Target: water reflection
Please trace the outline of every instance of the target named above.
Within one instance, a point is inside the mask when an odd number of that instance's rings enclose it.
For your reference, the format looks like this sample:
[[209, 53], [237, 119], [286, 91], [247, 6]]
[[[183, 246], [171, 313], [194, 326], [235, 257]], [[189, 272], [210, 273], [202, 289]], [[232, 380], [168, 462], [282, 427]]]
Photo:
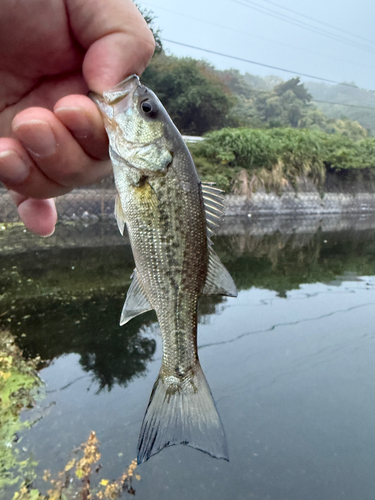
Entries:
[[[79, 354], [81, 367], [91, 374], [99, 389], [110, 389], [116, 384], [125, 385], [134, 377], [144, 372], [155, 351], [155, 339], [142, 336], [143, 328], [156, 323], [155, 313], [148, 313], [134, 319], [121, 329], [118, 322], [133, 265], [129, 244], [115, 247], [52, 249], [42, 252], [27, 252], [17, 255], [10, 253], [2, 258], [2, 272], [0, 279], [1, 305], [0, 328], [6, 328], [16, 337], [18, 345], [29, 358], [40, 356], [45, 366], [52, 360], [65, 354], [74, 353]], [[285, 298], [289, 290], [298, 289], [301, 284], [321, 282], [339, 285], [343, 281], [355, 280], [358, 275], [375, 275], [375, 230], [358, 230], [305, 233], [295, 233], [251, 234], [251, 230], [241, 234], [222, 235], [215, 238], [215, 249], [233, 277], [239, 290], [255, 288], [274, 290], [280, 298]], [[199, 321], [204, 322], [217, 311], [217, 306], [227, 299], [218, 296], [202, 297], [199, 306]]]
[[16, 338], [19, 346], [27, 357], [32, 358], [40, 356], [44, 366], [54, 359], [66, 354], [75, 353], [80, 356], [79, 362], [84, 370], [91, 373], [93, 382], [97, 384], [99, 390], [105, 389], [109, 390], [116, 384], [125, 386], [133, 377], [138, 376], [146, 369], [147, 362], [155, 352], [155, 339], [142, 336], [142, 328], [157, 321], [152, 312], [141, 318], [137, 318], [124, 328], [120, 328], [118, 324], [119, 313], [123, 304], [123, 295], [119, 296], [98, 295], [82, 299], [64, 300], [53, 298], [42, 298], [22, 304], [18, 304], [13, 313], [2, 319], [3, 323], [8, 322], [9, 329]]
[[[215, 249], [235, 279], [240, 290], [239, 298], [206, 297], [201, 300], [199, 333], [200, 357], [225, 426], [230, 450], [230, 463], [222, 464], [183, 446], [173, 447], [154, 457], [139, 470], [143, 480], [136, 489], [140, 498], [218, 499], [237, 498], [305, 500], [351, 498], [372, 499], [375, 437], [374, 357], [375, 289], [375, 225], [347, 226], [317, 223], [313, 232], [307, 224], [280, 225], [274, 230], [269, 219], [263, 227], [256, 221], [224, 228], [222, 235], [215, 238]], [[0, 281], [0, 327], [11, 331], [26, 354], [32, 357], [39, 353], [45, 363], [40, 373], [47, 385], [46, 407], [53, 403], [51, 411], [23, 437], [22, 446], [35, 453], [40, 477], [46, 467], [59, 471], [65, 466], [69, 452], [95, 430], [101, 442], [105, 469], [113, 477], [119, 476], [134, 457], [139, 430], [150, 392], [160, 367], [161, 345], [155, 316], [151, 313], [138, 317], [120, 329], [118, 321], [133, 265], [127, 245], [107, 248], [98, 245], [94, 248], [32, 250], [33, 254], [2, 255]]]
[[278, 232], [272, 235], [254, 236], [250, 235], [220, 236], [215, 240], [215, 248], [222, 257], [232, 274], [239, 289], [248, 289], [252, 287], [265, 288], [277, 291], [280, 297], [285, 297], [286, 291], [298, 288], [302, 284], [319, 282], [329, 283], [349, 272], [354, 272], [360, 275], [375, 275], [375, 230], [365, 230], [363, 231], [324, 232], [319, 231], [312, 234], [282, 234]]

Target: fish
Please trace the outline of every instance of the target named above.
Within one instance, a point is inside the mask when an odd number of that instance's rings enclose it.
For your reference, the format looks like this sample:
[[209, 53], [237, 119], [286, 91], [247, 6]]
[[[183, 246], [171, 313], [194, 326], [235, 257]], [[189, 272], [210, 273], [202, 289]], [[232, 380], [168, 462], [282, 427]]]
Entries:
[[163, 349], [162, 364], [145, 412], [138, 441], [138, 464], [143, 463], [166, 447], [178, 444], [184, 444], [202, 451], [214, 457], [229, 460], [227, 444], [224, 429], [208, 384], [199, 361], [197, 345], [197, 300], [204, 294], [219, 294], [233, 297], [237, 296], [237, 289], [232, 278], [212, 248], [211, 236], [223, 212], [223, 193], [214, 186], [200, 181], [190, 153], [181, 135], [158, 98], [152, 91], [141, 83], [137, 75], [132, 75], [116, 86], [100, 95], [89, 93], [101, 112], [109, 140], [109, 154], [112, 162], [116, 189], [115, 214], [119, 230], [122, 235], [126, 224], [135, 263], [135, 267], [120, 319], [120, 326], [148, 310], [155, 310], [161, 332]]

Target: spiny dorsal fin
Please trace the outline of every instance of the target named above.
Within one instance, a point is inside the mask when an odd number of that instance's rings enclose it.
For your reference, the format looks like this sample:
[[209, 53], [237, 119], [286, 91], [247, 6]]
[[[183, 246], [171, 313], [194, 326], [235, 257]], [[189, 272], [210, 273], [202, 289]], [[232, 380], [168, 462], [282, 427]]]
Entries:
[[138, 277], [137, 270], [135, 269], [132, 275], [132, 281], [128, 291], [123, 309], [121, 315], [120, 322], [120, 326], [126, 323], [133, 318], [143, 313], [153, 309], [149, 302], [149, 301], [145, 294], [141, 283]]
[[121, 234], [122, 236], [124, 232], [125, 222], [125, 218], [121, 203], [120, 197], [118, 193], [117, 192], [115, 203], [115, 215], [118, 227]]
[[210, 245], [209, 246], [209, 259], [207, 276], [205, 286], [202, 293], [207, 295], [212, 294], [216, 294], [236, 297], [238, 293], [234, 281], [227, 270], [222, 263], [219, 258]]
[[215, 184], [210, 182], [203, 182], [201, 183], [202, 187], [202, 191], [205, 193], [209, 193], [220, 198], [222, 201], [223, 199], [223, 190], [219, 189], [220, 188], [215, 187]]
[[202, 183], [202, 193], [204, 202], [206, 218], [207, 226], [207, 233], [208, 239], [215, 234], [214, 228], [218, 225], [222, 216], [224, 212], [223, 197], [223, 191], [215, 187], [209, 183]]
[[224, 199], [223, 195], [223, 191], [215, 187], [210, 183], [202, 183], [202, 191], [204, 202], [206, 217], [209, 256], [208, 271], [205, 286], [203, 290], [203, 294], [218, 294], [237, 297], [237, 290], [234, 281], [212, 248], [212, 244], [210, 237], [215, 234], [214, 229], [219, 223], [225, 208], [223, 203]]

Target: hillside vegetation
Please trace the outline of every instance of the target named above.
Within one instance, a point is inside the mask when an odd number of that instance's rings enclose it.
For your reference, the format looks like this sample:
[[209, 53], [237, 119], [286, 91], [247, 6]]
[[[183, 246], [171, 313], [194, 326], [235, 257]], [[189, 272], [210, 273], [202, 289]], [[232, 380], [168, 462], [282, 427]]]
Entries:
[[142, 76], [142, 81], [156, 92], [181, 132], [188, 135], [199, 135], [225, 127], [273, 128], [288, 127], [318, 130], [331, 134], [345, 135], [355, 140], [367, 137], [369, 132], [357, 122], [343, 117], [336, 119], [329, 118], [312, 102], [312, 95], [297, 76], [285, 82], [277, 77], [267, 77], [263, 79], [249, 74], [242, 75], [238, 70], [219, 71], [204, 61], [188, 58], [179, 58], [161, 53], [155, 56]]
[[[321, 192], [327, 189], [327, 176], [345, 183], [360, 182], [368, 189], [372, 188], [375, 169], [375, 139], [371, 139], [371, 132], [359, 123], [346, 117], [330, 118], [312, 102], [312, 94], [318, 87], [306, 87], [298, 77], [284, 81], [277, 77], [262, 78], [235, 70], [219, 71], [204, 61], [167, 56], [162, 50], [152, 61], [143, 74], [142, 81], [154, 90], [165, 106], [172, 119], [183, 134], [192, 135], [205, 135], [205, 140], [190, 147], [200, 174], [204, 180], [215, 182], [227, 192], [247, 194], [261, 188], [268, 190], [301, 189], [313, 183]], [[340, 86], [340, 92], [349, 93], [358, 89]], [[334, 87], [325, 86], [325, 91], [331, 91]], [[333, 97], [327, 94], [327, 100]]]
[[324, 83], [308, 82], [305, 86], [313, 97], [313, 102], [329, 119], [339, 119], [341, 116], [348, 120], [357, 121], [363, 127], [373, 134], [375, 133], [375, 92], [350, 86], [342, 85], [329, 85]]
[[303, 189], [303, 185], [307, 181], [314, 184], [318, 190], [324, 190], [327, 175], [336, 176], [337, 181], [348, 183], [366, 181], [367, 189], [372, 189], [372, 183], [375, 178], [375, 138], [365, 138], [357, 142], [341, 134], [328, 134], [320, 131], [285, 128], [271, 129], [226, 128], [206, 134], [206, 140], [190, 145], [197, 168], [204, 180], [214, 182], [225, 191], [248, 195], [260, 188], [279, 192], [285, 189], [291, 188], [296, 190]]

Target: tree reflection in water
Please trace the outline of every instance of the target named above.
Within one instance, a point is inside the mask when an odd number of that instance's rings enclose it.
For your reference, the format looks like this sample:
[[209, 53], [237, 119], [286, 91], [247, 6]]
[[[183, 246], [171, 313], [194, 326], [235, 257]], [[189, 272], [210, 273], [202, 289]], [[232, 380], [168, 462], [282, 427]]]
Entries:
[[72, 353], [80, 354], [80, 363], [84, 370], [91, 373], [100, 390], [111, 390], [115, 383], [124, 386], [134, 377], [140, 376], [146, 368], [147, 362], [155, 352], [156, 344], [155, 339], [143, 336], [141, 328], [155, 323], [156, 319], [152, 312], [136, 318], [125, 327], [120, 328], [118, 320], [123, 302], [123, 296], [96, 295], [86, 299], [62, 300], [54, 298], [44, 298], [17, 305], [10, 317], [10, 329], [26, 357], [34, 358], [39, 355], [44, 366], [55, 358]]
[[[119, 318], [133, 266], [129, 245], [115, 247], [90, 249], [90, 252], [80, 249], [58, 250], [51, 248], [47, 253], [30, 255], [26, 253], [2, 257], [2, 273], [0, 280], [1, 303], [3, 312], [0, 316], [0, 328], [6, 328], [16, 337], [16, 341], [26, 357], [33, 358], [40, 355], [42, 367], [64, 354], [77, 353], [80, 357], [80, 363], [84, 370], [90, 373], [100, 390], [111, 390], [116, 383], [125, 387], [131, 379], [143, 374], [156, 349], [156, 339], [144, 335], [144, 329], [152, 327], [158, 332], [155, 313], [151, 312], [135, 318], [123, 327], [119, 327]], [[332, 283], [353, 271], [359, 275], [375, 275], [375, 230], [316, 232], [278, 232], [262, 235], [251, 234], [251, 225], [240, 234], [215, 237], [215, 249], [233, 277], [239, 290], [254, 287], [275, 290], [280, 297], [285, 297], [288, 290], [296, 289], [302, 284], [319, 282]], [[225, 299], [219, 296], [202, 297], [199, 306], [199, 320], [204, 323], [210, 315], [215, 313], [218, 305]], [[85, 256], [86, 260], [79, 273], [67, 273], [67, 269], [73, 269]], [[44, 273], [36, 272], [43, 268]]]

